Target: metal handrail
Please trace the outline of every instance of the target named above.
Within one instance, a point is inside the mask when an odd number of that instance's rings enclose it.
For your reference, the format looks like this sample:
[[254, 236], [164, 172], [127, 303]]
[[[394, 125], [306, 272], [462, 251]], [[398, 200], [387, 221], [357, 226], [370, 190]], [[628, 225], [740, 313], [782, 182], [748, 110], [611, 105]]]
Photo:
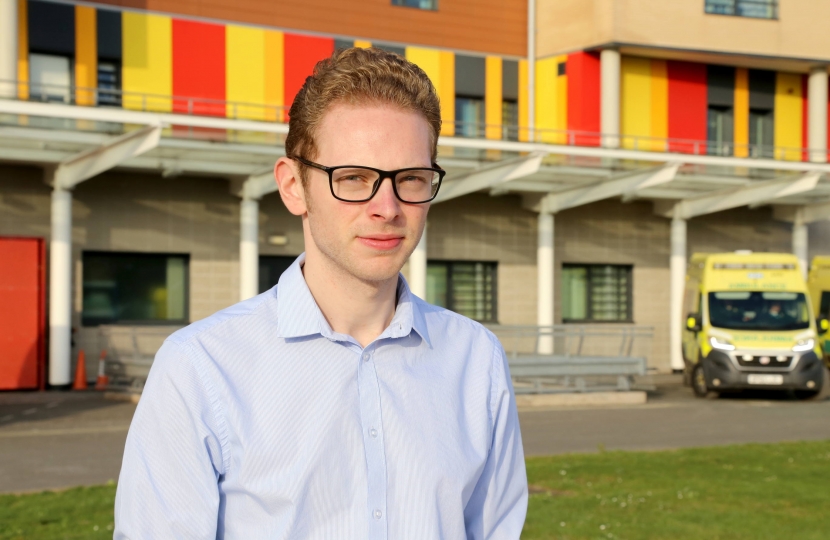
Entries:
[[[515, 360], [521, 355], [537, 355], [552, 354], [564, 357], [595, 356], [608, 356], [630, 358], [636, 351], [640, 357], [648, 357], [654, 332], [653, 327], [630, 325], [594, 324], [564, 324], [549, 326], [519, 325], [491, 325], [487, 326], [500, 340], [509, 359]], [[552, 345], [552, 353], [540, 353], [540, 344], [547, 341]]]
[[[642, 151], [667, 152], [695, 155], [708, 155], [798, 161], [808, 161], [810, 157], [823, 154], [830, 162], [830, 153], [827, 148], [803, 148], [675, 138], [620, 134], [611, 134], [582, 130], [530, 129], [525, 126], [463, 122], [446, 123], [453, 129], [445, 128], [445, 133], [455, 137], [492, 139], [510, 141], [531, 141], [569, 146], [585, 146], [619, 148]], [[101, 96], [116, 97], [120, 108], [150, 112], [173, 112], [195, 116], [210, 116], [237, 119], [254, 119], [282, 123], [287, 123], [289, 106], [283, 106], [186, 96], [155, 94], [74, 86], [34, 83], [23, 81], [0, 79], [0, 87], [12, 85], [19, 101], [52, 101], [85, 106], [111, 106], [101, 102]]]

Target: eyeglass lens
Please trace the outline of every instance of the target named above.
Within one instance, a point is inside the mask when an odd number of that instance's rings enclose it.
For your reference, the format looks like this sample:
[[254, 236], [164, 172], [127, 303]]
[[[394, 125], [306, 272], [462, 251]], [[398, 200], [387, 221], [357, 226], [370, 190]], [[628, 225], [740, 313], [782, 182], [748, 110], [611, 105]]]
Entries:
[[[334, 195], [341, 199], [349, 201], [362, 201], [367, 199], [371, 196], [376, 184], [380, 179], [380, 173], [369, 169], [355, 168], [337, 168], [332, 171], [331, 183]], [[414, 203], [427, 201], [433, 197], [439, 186], [440, 175], [437, 171], [426, 169], [412, 169], [397, 173], [394, 179], [396, 192], [402, 201]]]

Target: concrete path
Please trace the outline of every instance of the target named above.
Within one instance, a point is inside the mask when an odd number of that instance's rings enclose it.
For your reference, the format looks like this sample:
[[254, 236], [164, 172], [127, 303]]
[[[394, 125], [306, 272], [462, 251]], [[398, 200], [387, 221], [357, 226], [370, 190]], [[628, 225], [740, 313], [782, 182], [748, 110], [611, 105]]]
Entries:
[[[743, 443], [817, 439], [830, 439], [830, 401], [804, 402], [775, 394], [758, 394], [702, 400], [692, 397], [690, 389], [681, 387], [675, 377], [658, 381], [658, 391], [650, 394], [648, 404], [600, 408], [592, 407], [519, 411], [526, 454], [530, 456], [575, 452], [596, 452], [601, 445], [606, 449], [647, 450]], [[48, 392], [44, 393], [0, 393], [0, 493], [19, 492], [105, 483], [118, 477], [125, 438], [135, 404], [105, 400], [99, 393]]]

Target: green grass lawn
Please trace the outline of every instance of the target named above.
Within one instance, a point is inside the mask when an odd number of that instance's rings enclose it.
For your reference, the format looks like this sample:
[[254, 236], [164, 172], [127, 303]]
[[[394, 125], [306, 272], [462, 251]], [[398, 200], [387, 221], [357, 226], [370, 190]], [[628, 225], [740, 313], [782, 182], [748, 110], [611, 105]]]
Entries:
[[[659, 452], [606, 452], [527, 459], [531, 496], [523, 539], [709, 539], [830, 539], [830, 441], [760, 445], [747, 445]], [[112, 536], [112, 511], [115, 489], [113, 485], [34, 494], [0, 496], [0, 539], [28, 540], [106, 538]]]

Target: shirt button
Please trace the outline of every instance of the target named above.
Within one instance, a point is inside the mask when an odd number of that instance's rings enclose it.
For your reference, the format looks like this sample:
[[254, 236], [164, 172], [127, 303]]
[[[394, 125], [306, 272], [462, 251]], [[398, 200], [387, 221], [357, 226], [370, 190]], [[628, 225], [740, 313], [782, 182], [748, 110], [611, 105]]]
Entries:
[[372, 428], [369, 433], [372, 438], [377, 438], [378, 432], [376, 429]]
[[382, 513], [380, 509], [375, 509], [374, 513], [373, 514], [375, 519], [378, 520], [382, 517]]
[[370, 357], [369, 353], [365, 353], [363, 356], [363, 360], [364, 362], [368, 362]]

